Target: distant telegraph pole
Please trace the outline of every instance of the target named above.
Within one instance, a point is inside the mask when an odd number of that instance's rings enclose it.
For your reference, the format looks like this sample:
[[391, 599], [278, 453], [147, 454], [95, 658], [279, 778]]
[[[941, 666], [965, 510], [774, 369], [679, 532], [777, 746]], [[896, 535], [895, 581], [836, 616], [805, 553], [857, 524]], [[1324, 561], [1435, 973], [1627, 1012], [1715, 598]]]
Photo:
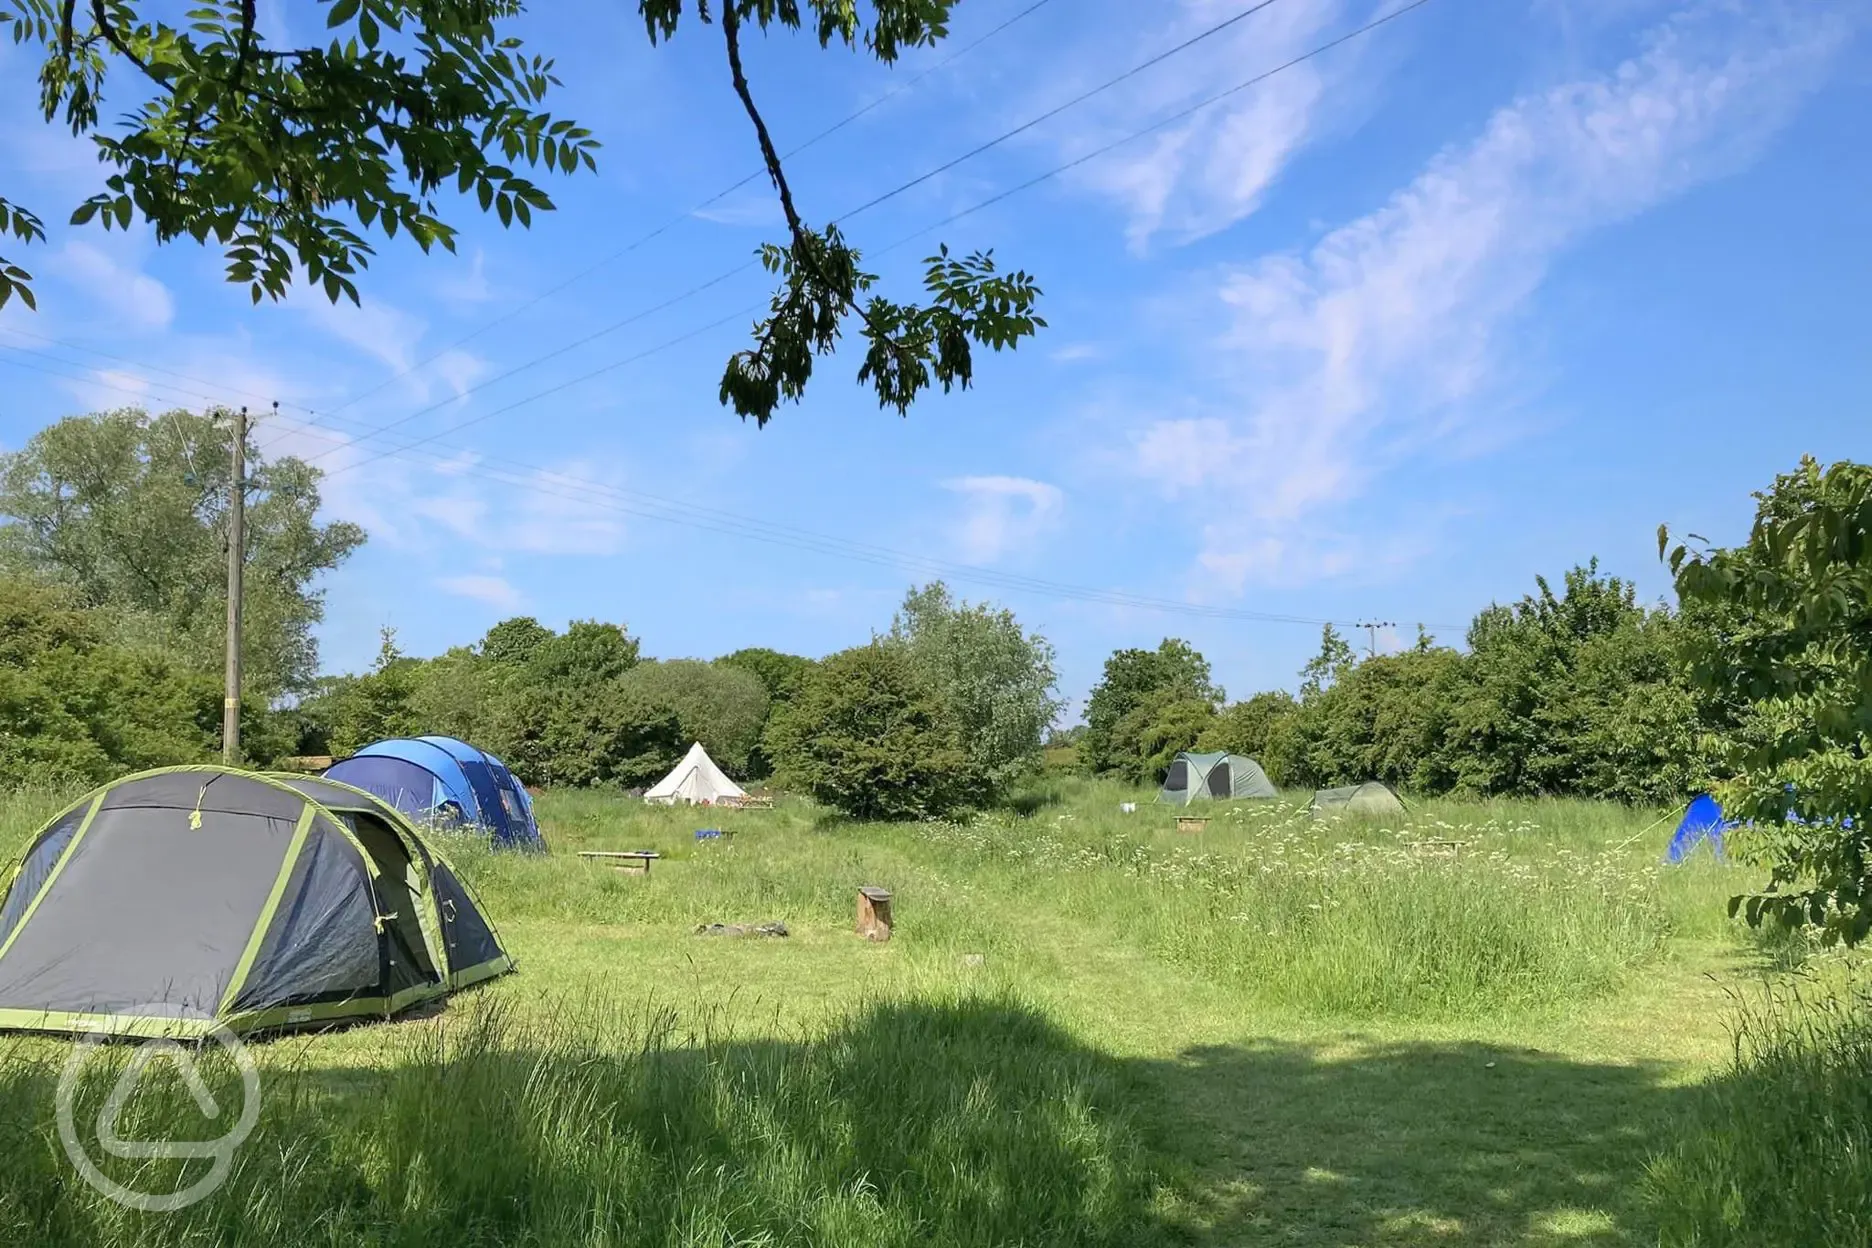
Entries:
[[1395, 627], [1395, 622], [1379, 622], [1362, 622], [1356, 626], [1365, 629], [1368, 634], [1368, 657], [1376, 658], [1376, 630]]
[[246, 486], [245, 444], [248, 432], [247, 410], [243, 406], [233, 417], [227, 577], [227, 615], [225, 654], [225, 686], [223, 728], [223, 763], [238, 767], [240, 758], [240, 704], [242, 680], [241, 656], [245, 533], [244, 528], [244, 510]]

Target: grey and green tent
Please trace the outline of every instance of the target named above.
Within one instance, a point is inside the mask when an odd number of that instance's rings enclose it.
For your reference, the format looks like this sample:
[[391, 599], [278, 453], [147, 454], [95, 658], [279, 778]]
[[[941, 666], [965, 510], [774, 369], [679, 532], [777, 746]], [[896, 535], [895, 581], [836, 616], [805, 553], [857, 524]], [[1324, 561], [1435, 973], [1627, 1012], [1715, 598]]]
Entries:
[[1344, 814], [1375, 816], [1407, 813], [1405, 806], [1395, 793], [1381, 782], [1368, 781], [1357, 785], [1321, 790], [1315, 793], [1310, 809], [1314, 816]]
[[145, 772], [106, 785], [56, 816], [30, 843], [0, 904], [0, 1029], [188, 1037], [224, 1026], [234, 1031], [312, 1027], [348, 1020], [384, 1017], [511, 969], [511, 961], [464, 880], [424, 836], [392, 808], [367, 792], [323, 778], [271, 776], [199, 765]]
[[1204, 800], [1278, 797], [1278, 793], [1258, 764], [1252, 759], [1228, 753], [1192, 753], [1187, 751], [1178, 754], [1168, 769], [1159, 800], [1181, 805]]

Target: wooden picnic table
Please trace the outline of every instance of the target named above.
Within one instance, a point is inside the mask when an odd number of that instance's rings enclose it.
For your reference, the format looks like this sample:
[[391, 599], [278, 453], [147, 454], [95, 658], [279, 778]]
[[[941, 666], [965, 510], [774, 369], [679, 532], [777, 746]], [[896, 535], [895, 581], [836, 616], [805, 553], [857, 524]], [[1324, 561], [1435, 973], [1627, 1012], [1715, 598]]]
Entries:
[[578, 856], [582, 859], [609, 866], [621, 871], [649, 875], [652, 862], [660, 858], [660, 853], [653, 851], [579, 851]]

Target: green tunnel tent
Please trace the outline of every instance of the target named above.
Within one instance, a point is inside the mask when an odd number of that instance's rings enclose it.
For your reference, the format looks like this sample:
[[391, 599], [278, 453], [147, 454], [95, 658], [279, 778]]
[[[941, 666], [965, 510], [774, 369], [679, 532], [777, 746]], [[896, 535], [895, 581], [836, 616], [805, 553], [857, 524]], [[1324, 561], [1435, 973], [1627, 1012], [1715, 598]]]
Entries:
[[198, 765], [140, 773], [106, 785], [55, 817], [30, 843], [0, 904], [0, 1029], [179, 1037], [202, 1036], [220, 1025], [241, 1033], [385, 1017], [511, 969], [511, 961], [469, 889], [445, 858], [404, 817], [368, 793], [320, 778], [270, 776]]
[[1309, 809], [1314, 816], [1347, 814], [1371, 817], [1406, 813], [1406, 808], [1395, 792], [1382, 783], [1374, 780], [1354, 785], [1316, 791]]
[[1159, 801], [1180, 805], [1188, 805], [1196, 801], [1265, 798], [1275, 798], [1279, 794], [1257, 762], [1245, 757], [1227, 753], [1194, 753], [1185, 751], [1178, 754], [1167, 770]]

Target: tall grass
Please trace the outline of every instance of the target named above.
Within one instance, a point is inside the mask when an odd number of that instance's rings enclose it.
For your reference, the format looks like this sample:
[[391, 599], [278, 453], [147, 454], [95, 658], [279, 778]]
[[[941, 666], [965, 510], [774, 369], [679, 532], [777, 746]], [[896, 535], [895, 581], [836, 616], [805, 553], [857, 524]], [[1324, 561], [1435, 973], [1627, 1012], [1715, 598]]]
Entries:
[[1661, 1224], [1663, 1244], [1692, 1246], [1783, 1244], [1859, 1248], [1872, 1242], [1872, 993], [1863, 986], [1841, 992], [1808, 978], [1806, 988], [1784, 987], [1738, 1010], [1733, 1061], [1728, 1070], [1699, 1090], [1681, 1140], [1650, 1165], [1645, 1188]]
[[1388, 820], [1314, 819], [1296, 800], [1214, 805], [1209, 828], [1187, 839], [1159, 830], [1168, 816], [1148, 810], [1123, 818], [1111, 793], [1095, 791], [1063, 810], [1024, 820], [1006, 816], [916, 828], [914, 836], [977, 868], [983, 883], [1040, 897], [1078, 921], [1111, 929], [1186, 971], [1239, 988], [1267, 1004], [1324, 1015], [1448, 1017], [1548, 1006], [1613, 990], [1629, 970], [1657, 953], [1673, 925], [1657, 868], [1612, 838], [1629, 831], [1634, 815], [1608, 822], [1582, 803], [1455, 811], [1437, 806]]
[[[1149, 1177], [1109, 1066], [1020, 1002], [984, 997], [873, 1003], [818, 1038], [742, 1041], [714, 1031], [678, 1035], [672, 1016], [636, 1016], [590, 1004], [524, 1019], [483, 996], [445, 1026], [438, 1019], [388, 1030], [378, 1061], [366, 1068], [325, 1069], [302, 1041], [264, 1046], [262, 1117], [223, 1188], [198, 1205], [172, 1213], [136, 1213], [108, 1201], [74, 1179], [49, 1124], [55, 1067], [17, 1051], [0, 1068], [0, 1242], [133, 1248], [168, 1245], [659, 1245], [675, 1248], [733, 1245], [1127, 1245], [1148, 1242]], [[179, 1081], [151, 1075], [130, 1102], [124, 1138], [197, 1139], [214, 1134]], [[171, 1192], [200, 1175], [204, 1162], [107, 1165], [114, 1180]], [[83, 1080], [76, 1121], [90, 1124], [128, 1054], [105, 1050]], [[240, 1102], [238, 1084], [224, 1068], [210, 1078], [223, 1104]]]
[[[1662, 870], [1658, 815], [1585, 802], [1429, 804], [1390, 820], [1313, 820], [1297, 800], [1211, 805], [1206, 831], [1177, 834], [1169, 811], [1115, 786], [1064, 780], [1012, 807], [949, 823], [852, 825], [790, 800], [766, 812], [652, 808], [604, 794], [548, 793], [539, 804], [552, 855], [496, 853], [472, 837], [445, 841], [522, 963], [522, 974], [452, 1001], [440, 1017], [261, 1044], [262, 1122], [214, 1197], [176, 1215], [138, 1215], [105, 1201], [76, 1179], [50, 1124], [64, 1044], [29, 1038], [0, 1046], [0, 1243], [136, 1245], [747, 1245], [1154, 1244], [1165, 1238], [1153, 1158], [1143, 1140], [1218, 1129], [1213, 1121], [1178, 1122], [1150, 1061], [1119, 1063], [1086, 1047], [1034, 1002], [1058, 1003], [1060, 1019], [1083, 1020], [1071, 975], [1166, 1004], [1149, 1044], [1170, 1053], [1211, 1033], [1210, 1019], [1175, 1012], [1187, 986], [1241, 1027], [1336, 1027], [1341, 1018], [1469, 1023], [1590, 1003], [1649, 974], [1677, 937], [1724, 938], [1723, 900], [1745, 876], [1711, 863]], [[1737, 1216], [1780, 1230], [1863, 1231], [1843, 1168], [1865, 1155], [1864, 1122], [1754, 1138], [1725, 1125], [1777, 1097], [1821, 1106], [1865, 1085], [1867, 1042], [1812, 1038], [1793, 1048], [1761, 1029], [1699, 1130], [1651, 1172], [1656, 1192], [1686, 1210], [1674, 1243], [1745, 1242]], [[1780, 1141], [1809, 1151], [1846, 1211], [1803, 1225], [1771, 1198]], [[181, 1084], [154, 1073], [133, 1101], [126, 1137], [214, 1135]], [[899, 937], [880, 949], [850, 934], [856, 885], [880, 884], [898, 893]], [[61, 802], [44, 794], [0, 800], [0, 849], [12, 852]], [[690, 937], [698, 922], [785, 920], [796, 938], [757, 944]], [[582, 849], [653, 849], [664, 855], [647, 879], [580, 862]], [[80, 1124], [92, 1121], [128, 1054], [107, 1049], [82, 1083]], [[1291, 1094], [1321, 1098], [1289, 1124], [1338, 1113], [1330, 1062]], [[744, 987], [811, 1006], [758, 1020], [732, 996]], [[205, 1163], [148, 1163], [149, 1190], [176, 1190]], [[211, 1078], [224, 1104], [239, 1098], [228, 1070]], [[137, 1163], [112, 1161], [106, 1172], [128, 1179]], [[1156, 1101], [1133, 1084], [1156, 1077]]]

